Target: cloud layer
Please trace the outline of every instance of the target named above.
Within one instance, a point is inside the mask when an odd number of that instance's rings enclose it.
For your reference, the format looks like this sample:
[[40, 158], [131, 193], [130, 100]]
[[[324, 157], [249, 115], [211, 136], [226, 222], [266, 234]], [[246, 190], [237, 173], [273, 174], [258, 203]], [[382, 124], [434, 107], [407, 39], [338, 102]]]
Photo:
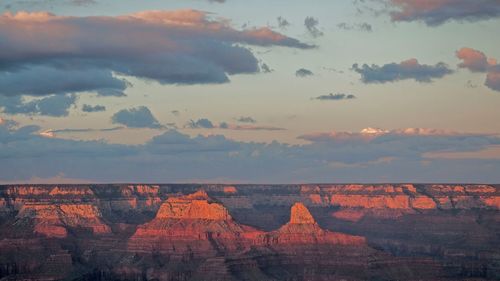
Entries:
[[356, 72], [361, 74], [361, 80], [365, 83], [379, 83], [394, 82], [402, 80], [412, 79], [418, 82], [432, 82], [433, 79], [441, 78], [453, 72], [443, 61], [433, 65], [420, 64], [417, 59], [412, 58], [408, 60], [397, 63], [391, 63], [380, 66], [374, 64], [370, 65], [364, 64], [361, 66], [354, 64], [351, 68]]
[[303, 49], [315, 47], [273, 31], [266, 27], [241, 30], [234, 29], [226, 19], [211, 19], [209, 13], [193, 10], [178, 10], [176, 11], [147, 11], [121, 16], [101, 16], [81, 17], [59, 16], [44, 12], [30, 12], [6, 13], [0, 16], [0, 96], [35, 96], [64, 95], [83, 92], [93, 92], [103, 96], [124, 96], [124, 90], [131, 85], [117, 75], [124, 75], [157, 82], [163, 84], [191, 84], [224, 83], [229, 81], [229, 75], [259, 72], [258, 60], [245, 45], [268, 46], [282, 46]]
[[230, 181], [259, 182], [286, 182], [321, 181], [329, 182], [352, 181], [418, 181], [496, 181], [500, 180], [497, 169], [500, 160], [425, 158], [424, 154], [439, 151], [456, 152], [481, 150], [491, 145], [500, 144], [500, 138], [488, 135], [462, 134], [436, 130], [420, 129], [386, 130], [369, 128], [358, 133], [340, 132], [310, 134], [300, 137], [310, 143], [302, 145], [290, 145], [274, 142], [270, 144], [234, 141], [221, 136], [204, 136], [190, 137], [173, 130], [168, 131], [141, 145], [110, 144], [102, 141], [78, 141], [40, 136], [40, 127], [34, 126], [16, 127], [15, 123], [4, 120], [0, 123], [0, 179], [22, 181], [35, 177], [48, 178], [60, 175], [70, 178], [88, 179], [95, 182], [126, 181], [170, 182], [223, 179]]

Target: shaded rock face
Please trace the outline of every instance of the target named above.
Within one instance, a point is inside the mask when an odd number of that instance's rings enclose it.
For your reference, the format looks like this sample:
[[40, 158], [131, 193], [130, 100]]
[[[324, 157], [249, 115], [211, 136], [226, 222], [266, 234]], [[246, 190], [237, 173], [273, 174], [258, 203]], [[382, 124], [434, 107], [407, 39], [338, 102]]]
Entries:
[[500, 186], [492, 185], [386, 184], [364, 185], [192, 185], [113, 184], [109, 185], [22, 185], [0, 186], [0, 278], [32, 280], [333, 280], [500, 280], [500, 253], [498, 249], [500, 228]]

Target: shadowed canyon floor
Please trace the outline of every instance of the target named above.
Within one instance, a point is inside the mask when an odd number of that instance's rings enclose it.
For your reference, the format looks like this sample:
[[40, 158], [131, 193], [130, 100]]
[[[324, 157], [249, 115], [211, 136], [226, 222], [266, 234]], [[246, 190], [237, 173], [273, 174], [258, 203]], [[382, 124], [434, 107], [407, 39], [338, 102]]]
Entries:
[[107, 185], [18, 185], [0, 186], [0, 280], [496, 280], [500, 279], [500, 185], [381, 184], [371, 185], [214, 185], [180, 184], [144, 185], [111, 184]]

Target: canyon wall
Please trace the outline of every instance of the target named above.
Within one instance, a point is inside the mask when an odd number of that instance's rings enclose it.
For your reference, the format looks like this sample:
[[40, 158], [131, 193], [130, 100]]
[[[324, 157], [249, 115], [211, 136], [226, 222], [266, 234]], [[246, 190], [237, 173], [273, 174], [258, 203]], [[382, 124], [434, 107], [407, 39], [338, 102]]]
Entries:
[[498, 280], [500, 276], [500, 185], [387, 184], [249, 185], [156, 184], [111, 184], [107, 185], [14, 185], [0, 186], [0, 278], [33, 280], [346, 280]]

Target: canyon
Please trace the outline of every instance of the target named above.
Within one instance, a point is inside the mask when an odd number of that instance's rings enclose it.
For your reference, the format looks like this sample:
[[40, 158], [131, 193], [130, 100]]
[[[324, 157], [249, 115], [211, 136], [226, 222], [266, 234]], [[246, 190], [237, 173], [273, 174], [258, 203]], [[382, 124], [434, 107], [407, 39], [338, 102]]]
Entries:
[[170, 184], [98, 184], [90, 185], [0, 185], [0, 280], [499, 280], [500, 275], [500, 185], [462, 184], [312, 184], [278, 185]]

